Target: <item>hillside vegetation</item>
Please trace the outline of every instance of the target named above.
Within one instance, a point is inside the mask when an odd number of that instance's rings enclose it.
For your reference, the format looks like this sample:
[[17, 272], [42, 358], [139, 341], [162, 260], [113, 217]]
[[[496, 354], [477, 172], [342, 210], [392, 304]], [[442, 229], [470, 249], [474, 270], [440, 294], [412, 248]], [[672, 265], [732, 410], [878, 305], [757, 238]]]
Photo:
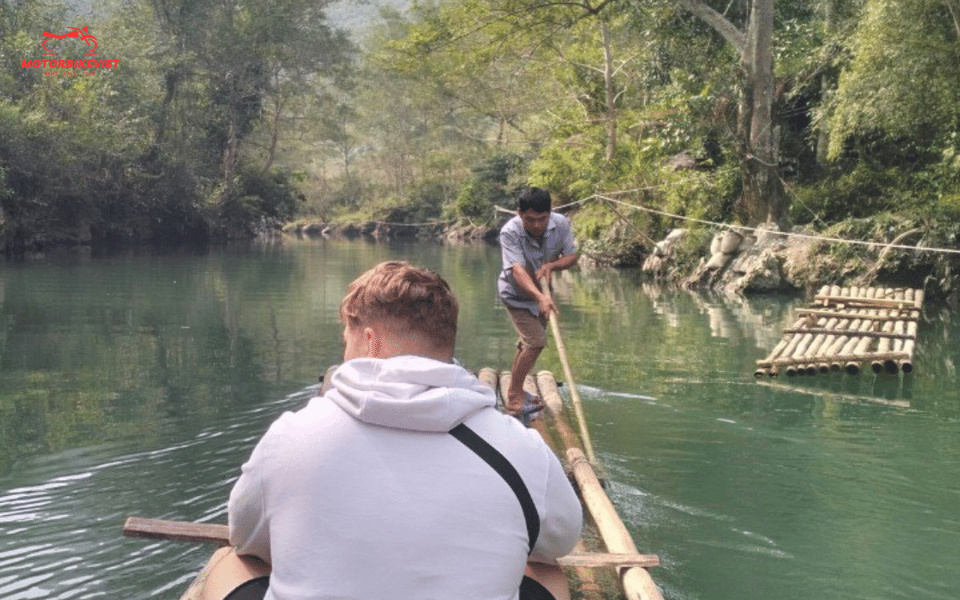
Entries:
[[[733, 0], [602, 0], [568, 3], [522, 0], [460, 0], [412, 2], [405, 12], [387, 6], [358, 38], [334, 27], [325, 10], [344, 6], [321, 1], [107, 0], [89, 20], [36, 0], [0, 4], [0, 245], [10, 252], [49, 244], [203, 240], [250, 237], [266, 227], [289, 221], [443, 223], [483, 229], [498, 223], [497, 206], [512, 208], [516, 192], [526, 184], [550, 188], [559, 204], [576, 203], [576, 224], [585, 252], [614, 263], [637, 262], [675, 227], [708, 230], [706, 222], [803, 227], [807, 232], [843, 231], [887, 243], [913, 229], [911, 244], [957, 248], [960, 202], [960, 0], [827, 0], [809, 3]], [[886, 255], [889, 276], [923, 262], [928, 284], [950, 289], [958, 266], [951, 255]], [[43, 55], [41, 31], [60, 34], [85, 26], [97, 42], [95, 57], [81, 37], [48, 40], [55, 57]], [[90, 68], [91, 59], [120, 61], [114, 68]]]

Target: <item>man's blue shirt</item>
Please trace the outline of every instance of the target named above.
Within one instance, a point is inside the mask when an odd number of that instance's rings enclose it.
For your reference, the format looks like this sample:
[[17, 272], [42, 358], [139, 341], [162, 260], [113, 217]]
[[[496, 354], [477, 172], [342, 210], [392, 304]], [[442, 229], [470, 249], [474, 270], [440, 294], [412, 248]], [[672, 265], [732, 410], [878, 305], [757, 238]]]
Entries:
[[515, 216], [502, 227], [499, 236], [502, 258], [502, 270], [498, 280], [498, 289], [501, 300], [509, 307], [526, 309], [536, 316], [540, 312], [536, 301], [526, 296], [517, 288], [512, 271], [513, 265], [518, 263], [526, 268], [532, 279], [543, 264], [551, 262], [560, 256], [576, 253], [576, 247], [570, 222], [565, 216], [551, 212], [546, 230], [541, 240], [536, 239], [527, 233], [519, 216]]

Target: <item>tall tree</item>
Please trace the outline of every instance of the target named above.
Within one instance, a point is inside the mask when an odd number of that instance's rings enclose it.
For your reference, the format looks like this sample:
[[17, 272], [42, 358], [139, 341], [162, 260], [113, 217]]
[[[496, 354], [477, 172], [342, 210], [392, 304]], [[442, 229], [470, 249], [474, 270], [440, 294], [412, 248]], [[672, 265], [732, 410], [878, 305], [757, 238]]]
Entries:
[[788, 223], [789, 207], [779, 175], [779, 142], [774, 112], [773, 36], [774, 14], [774, 0], [751, 0], [748, 17], [742, 28], [737, 26], [723, 15], [699, 0], [677, 0], [677, 2], [714, 29], [727, 41], [740, 57], [740, 91], [738, 132], [743, 190], [743, 212], [749, 225], [769, 221], [784, 225]]

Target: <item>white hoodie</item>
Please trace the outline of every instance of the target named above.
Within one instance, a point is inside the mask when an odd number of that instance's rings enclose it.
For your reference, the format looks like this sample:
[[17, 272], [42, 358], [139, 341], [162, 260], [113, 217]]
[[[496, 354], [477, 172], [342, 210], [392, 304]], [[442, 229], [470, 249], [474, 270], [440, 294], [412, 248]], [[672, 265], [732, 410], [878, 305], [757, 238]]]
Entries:
[[462, 422], [504, 455], [521, 475], [540, 516], [540, 533], [530, 558], [548, 563], [570, 552], [581, 534], [582, 508], [558, 460], [536, 432], [495, 410], [495, 393], [462, 367], [421, 357], [401, 356], [384, 359], [357, 358], [341, 365], [332, 378], [333, 388], [296, 413], [284, 413], [269, 429], [254, 450], [229, 498], [230, 539], [241, 554], [253, 554], [273, 564], [267, 600], [401, 599], [446, 600], [515, 600], [529, 550], [526, 523], [516, 495], [496, 471], [448, 432]]

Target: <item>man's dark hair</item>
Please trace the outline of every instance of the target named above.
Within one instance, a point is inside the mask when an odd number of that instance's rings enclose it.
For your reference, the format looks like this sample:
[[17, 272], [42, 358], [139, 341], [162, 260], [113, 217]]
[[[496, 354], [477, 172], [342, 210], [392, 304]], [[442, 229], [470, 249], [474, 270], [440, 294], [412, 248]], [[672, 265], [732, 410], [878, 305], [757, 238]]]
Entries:
[[528, 189], [521, 193], [518, 199], [518, 209], [520, 213], [531, 209], [535, 212], [542, 213], [551, 211], [551, 197], [549, 192], [540, 188], [533, 187]]

